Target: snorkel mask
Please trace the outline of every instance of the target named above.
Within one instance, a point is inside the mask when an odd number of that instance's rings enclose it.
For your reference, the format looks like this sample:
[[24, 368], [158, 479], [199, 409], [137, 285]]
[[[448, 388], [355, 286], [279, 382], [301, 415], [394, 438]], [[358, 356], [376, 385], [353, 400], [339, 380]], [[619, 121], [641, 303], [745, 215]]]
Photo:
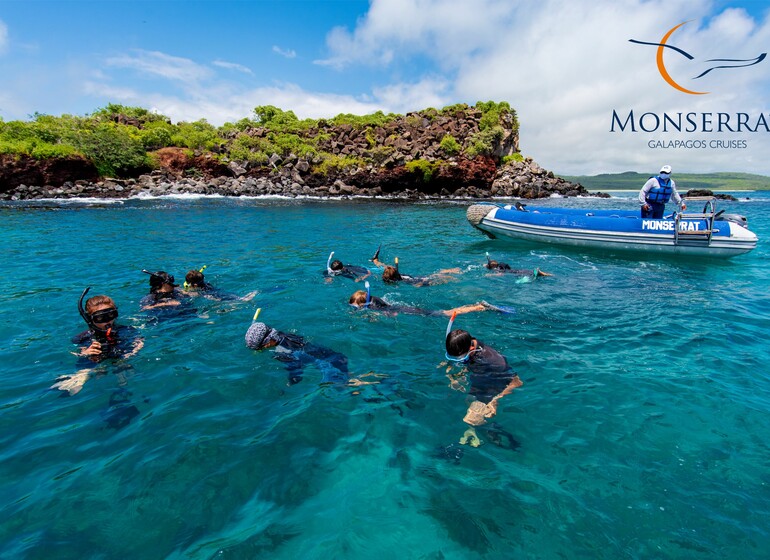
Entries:
[[[465, 355], [461, 357], [457, 357], [451, 356], [445, 351], [445, 357], [448, 361], [453, 362], [457, 364], [464, 364], [469, 360], [472, 350], [470, 349]], [[454, 311], [451, 316], [449, 321], [447, 327], [445, 334], [445, 342], [452, 330], [453, 324], [457, 315], [457, 311]]]
[[115, 320], [118, 315], [117, 309], [110, 309], [99, 311], [92, 315], [87, 312], [83, 306], [83, 302], [90, 289], [89, 285], [83, 291], [78, 301], [78, 309], [81, 316], [87, 324], [95, 339], [100, 342], [110, 342], [112, 339], [112, 326], [104, 330], [96, 325], [95, 316], [100, 319], [99, 323], [108, 323]]
[[[189, 284], [186, 279], [183, 284], [183, 288], [186, 290], [190, 288], [196, 286]], [[201, 273], [201, 275], [204, 271], [208, 266], [209, 265], [205, 265], [197, 271]], [[144, 271], [142, 272], [146, 272], [148, 271]], [[205, 280], [204, 283], [205, 285]]]
[[351, 296], [350, 304], [353, 308], [358, 310], [363, 309], [368, 309], [371, 303], [371, 299], [370, 284], [366, 280], [364, 284], [366, 292], [365, 302], [361, 305], [354, 302], [353, 296]]

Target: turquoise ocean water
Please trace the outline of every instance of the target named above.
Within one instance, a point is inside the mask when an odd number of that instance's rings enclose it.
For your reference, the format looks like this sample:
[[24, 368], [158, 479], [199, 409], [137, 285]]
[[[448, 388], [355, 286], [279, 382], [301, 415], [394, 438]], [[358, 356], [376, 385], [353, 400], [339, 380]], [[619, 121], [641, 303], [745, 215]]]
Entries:
[[[487, 239], [466, 224], [466, 204], [244, 199], [162, 199], [101, 203], [5, 203], [0, 208], [3, 248], [0, 263], [0, 481], [0, 549], [4, 558], [309, 558], [660, 558], [739, 559], [767, 557], [770, 546], [770, 346], [765, 339], [770, 327], [770, 193], [753, 192], [718, 207], [746, 215], [761, 241], [754, 252], [726, 261], [629, 257]], [[442, 366], [445, 318], [401, 315], [390, 317], [351, 310], [346, 299], [361, 285], [339, 277], [328, 283], [320, 276], [331, 250], [346, 263], [365, 265], [380, 242], [384, 261], [399, 257], [402, 272], [424, 274], [455, 265], [465, 271], [452, 283], [424, 288], [384, 285], [377, 275], [371, 293], [394, 301], [438, 310], [483, 299], [515, 306], [516, 314], [479, 313], [459, 316], [456, 324], [506, 354], [525, 384], [501, 401], [494, 428], [509, 433], [515, 444], [499, 446], [481, 430], [482, 447], [459, 446], [468, 397], [449, 388]], [[70, 338], [85, 328], [75, 304], [85, 285], [118, 301], [122, 323], [140, 327], [146, 347], [126, 364], [106, 366], [73, 397], [47, 390], [57, 376], [76, 371]], [[382, 373], [381, 384], [354, 389], [320, 385], [321, 372], [310, 366], [300, 384], [287, 386], [285, 370], [269, 351], [258, 353], [245, 348], [243, 337], [256, 307], [262, 307], [261, 321], [347, 355], [353, 374]], [[182, 279], [186, 270], [206, 265], [207, 280], [230, 293], [259, 292], [252, 302], [196, 301], [197, 314], [149, 325], [138, 309], [149, 278], [140, 269], [167, 270]], [[527, 284], [483, 272], [486, 253], [519, 268], [539, 267], [555, 275]], [[551, 199], [543, 204], [587, 207], [633, 207], [635, 193], [616, 193], [615, 199]], [[128, 408], [138, 413], [120, 428], [109, 420]]]

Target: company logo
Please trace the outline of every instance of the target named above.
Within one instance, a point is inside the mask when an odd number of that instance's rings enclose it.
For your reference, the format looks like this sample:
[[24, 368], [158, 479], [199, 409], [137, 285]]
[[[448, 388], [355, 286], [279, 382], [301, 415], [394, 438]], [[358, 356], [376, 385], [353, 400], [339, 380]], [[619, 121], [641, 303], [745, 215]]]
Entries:
[[[682, 86], [674, 80], [668, 71], [664, 63], [664, 55], [665, 49], [669, 49], [685, 57], [692, 62], [696, 58], [683, 50], [667, 43], [674, 32], [688, 22], [683, 22], [669, 30], [658, 43], [641, 41], [633, 39], [628, 41], [636, 44], [657, 46], [656, 55], [656, 59], [657, 67], [663, 79], [672, 87], [684, 93], [695, 95], [704, 95], [710, 93], [706, 91], [695, 91]], [[757, 64], [765, 59], [767, 53], [763, 53], [753, 59], [713, 59], [705, 60], [706, 63], [717, 63], [691, 79], [696, 80], [708, 74], [714, 70], [723, 69], [748, 67]]]

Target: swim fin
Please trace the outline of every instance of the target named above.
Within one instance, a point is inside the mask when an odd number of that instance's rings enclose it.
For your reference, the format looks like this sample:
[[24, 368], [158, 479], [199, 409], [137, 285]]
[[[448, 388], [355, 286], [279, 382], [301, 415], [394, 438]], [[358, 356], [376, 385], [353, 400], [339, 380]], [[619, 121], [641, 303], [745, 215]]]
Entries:
[[378, 248], [373, 256], [370, 260], [371, 262], [378, 260], [379, 255], [381, 248], [381, 243], [378, 247]]
[[487, 309], [495, 311], [506, 314], [513, 314], [516, 312], [514, 307], [510, 306], [492, 304], [486, 301], [482, 300], [480, 303], [486, 307]]

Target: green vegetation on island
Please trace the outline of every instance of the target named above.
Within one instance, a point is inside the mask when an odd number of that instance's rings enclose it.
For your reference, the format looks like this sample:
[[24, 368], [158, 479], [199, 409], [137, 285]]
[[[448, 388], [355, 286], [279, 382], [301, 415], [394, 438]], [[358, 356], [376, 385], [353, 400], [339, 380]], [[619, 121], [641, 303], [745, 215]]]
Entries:
[[[683, 192], [693, 189], [707, 189], [713, 191], [746, 190], [770, 190], [770, 177], [761, 175], [735, 172], [719, 172], [702, 174], [684, 173], [678, 173], [674, 175], [679, 191]], [[605, 191], [616, 190], [639, 190], [650, 177], [650, 173], [629, 172], [614, 174], [601, 174], [593, 176], [574, 176], [560, 175], [565, 179], [572, 182], [579, 183], [589, 190]]]
[[[473, 112], [480, 116], [477, 129], [461, 138], [447, 133], [438, 138], [440, 149], [436, 155], [411, 163], [407, 170], [421, 175], [427, 182], [443, 158], [489, 156], [499, 159], [512, 154], [497, 154], [502, 139], [512, 134], [518, 137], [518, 124], [516, 113], [507, 102], [487, 101], [474, 105], [458, 104], [438, 109], [430, 108], [403, 116], [379, 111], [365, 116], [341, 114], [329, 119], [299, 119], [294, 113], [270, 105], [256, 107], [251, 117], [217, 127], [204, 120], [174, 123], [167, 117], [142, 108], [111, 104], [86, 116], [33, 114], [28, 121], [0, 121], [0, 156], [28, 157], [38, 160], [80, 157], [92, 162], [101, 177], [128, 177], [158, 167], [155, 152], [165, 148], [189, 149], [189, 156], [205, 154], [224, 166], [231, 163], [272, 169], [290, 155], [307, 160], [313, 173], [326, 174], [332, 171], [387, 163], [395, 151], [399, 139], [395, 133], [383, 138], [383, 133], [397, 121], [402, 128], [423, 129], [435, 120], [447, 121], [467, 112]], [[337, 132], [341, 129], [356, 131], [356, 138], [365, 140], [364, 148], [341, 154]]]

